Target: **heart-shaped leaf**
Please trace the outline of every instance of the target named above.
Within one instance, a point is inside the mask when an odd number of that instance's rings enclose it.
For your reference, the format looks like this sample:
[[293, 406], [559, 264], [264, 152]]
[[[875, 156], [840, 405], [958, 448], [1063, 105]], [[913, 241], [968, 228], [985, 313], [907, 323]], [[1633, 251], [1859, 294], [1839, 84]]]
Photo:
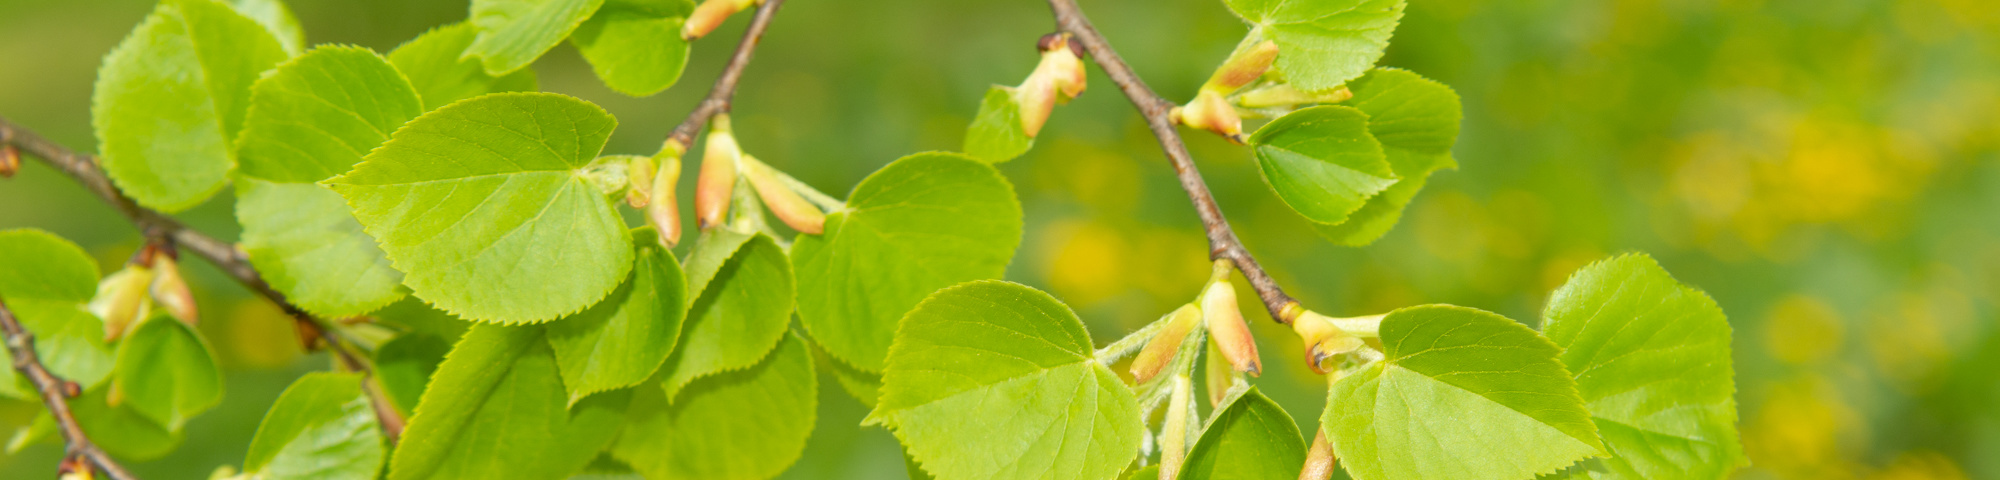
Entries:
[[1290, 84], [1304, 91], [1319, 91], [1331, 89], [1362, 75], [1381, 58], [1406, 6], [1406, 0], [1334, 0], [1312, 1], [1268, 0], [1224, 0], [1230, 9], [1240, 17], [1254, 25], [1253, 35], [1272, 40], [1280, 47], [1275, 67]]
[[689, 44], [681, 35], [682, 25], [695, 6], [690, 0], [607, 0], [602, 7], [571, 34], [570, 40], [592, 67], [598, 77], [611, 89], [627, 95], [642, 97], [657, 93], [673, 85], [680, 78], [688, 56]]
[[1368, 115], [1369, 131], [1382, 145], [1388, 165], [1400, 181], [1368, 200], [1343, 223], [1335, 225], [1315, 223], [1314, 227], [1320, 234], [1337, 243], [1352, 246], [1364, 246], [1378, 239], [1396, 224], [1405, 208], [1425, 184], [1429, 175], [1437, 170], [1457, 167], [1450, 152], [1457, 138], [1462, 113], [1459, 97], [1447, 86], [1400, 69], [1377, 69], [1348, 84], [1355, 97], [1347, 103]]
[[611, 448], [611, 455], [652, 480], [706, 479], [725, 480], [761, 480], [776, 477], [800, 457], [814, 426], [818, 395], [811, 353], [797, 335], [786, 335], [772, 353], [753, 367], [697, 379], [669, 400], [663, 388], [640, 388], [635, 394], [624, 431]]
[[1368, 131], [1368, 115], [1352, 108], [1340, 106], [1318, 106], [1299, 110], [1269, 122], [1249, 138], [1264, 179], [1286, 204], [1312, 222], [1338, 225], [1368, 201], [1398, 181], [1386, 159], [1381, 145]]
[[486, 72], [493, 76], [505, 75], [528, 65], [566, 38], [604, 4], [606, 0], [472, 0], [469, 22], [477, 28], [477, 36], [464, 53], [464, 57], [479, 57]]
[[[51, 372], [86, 389], [95, 387], [109, 375], [114, 365], [113, 351], [103, 340], [105, 334], [101, 320], [86, 311], [85, 306], [94, 295], [98, 278], [96, 262], [76, 244], [41, 230], [18, 229], [0, 231], [0, 273], [0, 298], [26, 330], [34, 335], [36, 355]], [[0, 396], [26, 400], [40, 399], [39, 393], [13, 368], [0, 369]], [[0, 347], [0, 360], [12, 365], [11, 351]]]
[[686, 306], [685, 278], [677, 260], [657, 242], [657, 233], [648, 227], [632, 231], [636, 262], [626, 281], [605, 300], [582, 312], [549, 324], [548, 338], [558, 360], [571, 404], [589, 394], [639, 384], [655, 373], [673, 350], [681, 332]]
[[468, 23], [457, 23], [436, 28], [398, 47], [387, 56], [390, 62], [404, 74], [423, 100], [426, 112], [465, 99], [490, 93], [511, 92], [531, 92], [537, 90], [537, 79], [532, 69], [522, 68], [511, 73], [499, 76], [488, 75], [477, 58], [461, 58], [462, 53], [470, 46], [477, 34], [475, 27]]
[[207, 346], [196, 333], [186, 325], [165, 316], [155, 316], [144, 321], [118, 343], [108, 402], [114, 406], [128, 406], [138, 413], [172, 431], [180, 431], [188, 419], [220, 403], [223, 396], [221, 372]]
[[387, 455], [383, 437], [375, 413], [362, 389], [363, 378], [360, 374], [316, 372], [301, 377], [282, 393], [266, 415], [251, 443], [244, 462], [244, 470], [251, 478], [277, 480], [296, 479], [354, 480], [371, 480], [376, 478]]

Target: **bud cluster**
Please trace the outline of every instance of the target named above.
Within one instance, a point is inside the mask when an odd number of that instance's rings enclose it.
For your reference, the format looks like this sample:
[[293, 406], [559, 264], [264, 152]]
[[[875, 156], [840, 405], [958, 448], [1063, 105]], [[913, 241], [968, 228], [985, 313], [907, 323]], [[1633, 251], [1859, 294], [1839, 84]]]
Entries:
[[[803, 196], [798, 189], [800, 184], [743, 151], [734, 136], [727, 115], [719, 115], [712, 121], [704, 152], [695, 195], [697, 222], [701, 229], [706, 230], [723, 225], [736, 196], [734, 191], [740, 175], [765, 206], [789, 227], [801, 233], [823, 234], [826, 211]], [[662, 187], [654, 186], [654, 194], [658, 196]], [[665, 189], [670, 198], [672, 188], [669, 184]], [[674, 163], [678, 166], [677, 156]]]
[[1045, 35], [1037, 44], [1041, 54], [1040, 63], [1022, 84], [1010, 90], [1018, 106], [1023, 130], [1029, 138], [1034, 138], [1045, 123], [1055, 105], [1064, 104], [1080, 95], [1086, 88], [1086, 70], [1083, 62], [1081, 48], [1072, 42], [1069, 34], [1060, 33]]
[[119, 339], [133, 325], [149, 316], [156, 305], [173, 317], [192, 326], [198, 321], [198, 311], [191, 291], [180, 271], [172, 247], [158, 244], [149, 244], [140, 250], [124, 268], [104, 278], [98, 286], [97, 292], [86, 308], [104, 322], [105, 340], [109, 342]]
[[1192, 100], [1170, 112], [1174, 121], [1189, 127], [1213, 132], [1239, 144], [1244, 142], [1242, 119], [1246, 117], [1277, 117], [1303, 105], [1337, 103], [1351, 99], [1353, 95], [1345, 86], [1317, 92], [1302, 91], [1285, 82], [1272, 67], [1280, 52], [1276, 42], [1269, 40], [1251, 42], [1254, 36], [1238, 47], [1211, 76]]

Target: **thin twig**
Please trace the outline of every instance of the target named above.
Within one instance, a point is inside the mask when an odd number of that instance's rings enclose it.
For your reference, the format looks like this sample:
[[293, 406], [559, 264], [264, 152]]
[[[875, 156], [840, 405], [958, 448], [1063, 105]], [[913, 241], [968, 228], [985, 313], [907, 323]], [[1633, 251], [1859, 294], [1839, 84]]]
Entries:
[[1296, 307], [1296, 303], [1266, 272], [1236, 236], [1202, 178], [1184, 144], [1170, 115], [1176, 104], [1153, 92], [1095, 28], [1073, 0], [1048, 0], [1059, 30], [1073, 36], [1143, 115], [1174, 169], [1183, 189], [1189, 197], [1203, 224], [1210, 248], [1210, 260], [1230, 260], [1246, 277], [1273, 319], [1288, 325], [1302, 310]]
[[5, 337], [5, 344], [12, 358], [12, 367], [30, 380], [41, 396], [49, 412], [54, 419], [65, 442], [65, 461], [81, 458], [113, 480], [131, 480], [136, 478], [91, 441], [75, 419], [66, 402], [73, 385], [49, 372], [41, 362], [35, 349], [33, 335], [24, 328], [9, 309], [0, 300], [0, 331]]
[[690, 145], [698, 131], [716, 114], [728, 112], [742, 72], [749, 62], [764, 33], [782, 4], [784, 0], [765, 0], [756, 11], [742, 38], [709, 92], [690, 114], [668, 136], [667, 143], [676, 144], [683, 149]]

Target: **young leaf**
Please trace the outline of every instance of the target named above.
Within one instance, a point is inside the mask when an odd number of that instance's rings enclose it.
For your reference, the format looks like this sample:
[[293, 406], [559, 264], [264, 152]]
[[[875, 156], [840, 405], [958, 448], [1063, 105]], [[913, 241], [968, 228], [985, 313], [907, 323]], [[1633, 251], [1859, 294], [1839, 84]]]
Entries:
[[1379, 68], [1347, 84], [1355, 96], [1348, 103], [1369, 116], [1369, 132], [1382, 144], [1388, 165], [1399, 180], [1350, 215], [1347, 221], [1338, 225], [1314, 224], [1314, 228], [1323, 236], [1341, 245], [1364, 246], [1378, 239], [1395, 225], [1411, 200], [1423, 187], [1429, 175], [1437, 170], [1456, 167], [1451, 151], [1459, 131], [1459, 123], [1462, 116], [1459, 96], [1448, 87], [1404, 70]]
[[1198, 440], [1188, 453], [1179, 475], [1179, 479], [1194, 480], [1223, 479], [1292, 479], [1298, 477], [1305, 459], [1307, 446], [1291, 416], [1278, 405], [1253, 387], [1216, 410]]
[[624, 431], [610, 449], [611, 455], [652, 480], [708, 479], [725, 480], [761, 480], [776, 477], [800, 457], [814, 426], [817, 403], [817, 383], [811, 356], [803, 341], [795, 335], [786, 335], [773, 352], [751, 368], [698, 379], [670, 399], [662, 388], [640, 388], [635, 394]]
[[243, 228], [242, 247], [265, 280], [294, 304], [307, 311], [336, 318], [368, 313], [408, 295], [401, 283], [402, 273], [394, 269], [376, 241], [364, 231], [341, 196], [324, 186], [310, 183], [279, 183], [244, 177], [237, 181], [236, 215]]
[[228, 0], [232, 7], [241, 14], [255, 21], [265, 28], [282, 46], [287, 55], [296, 56], [304, 50], [305, 44], [304, 33], [297, 19], [286, 5], [281, 0]]
[[[83, 309], [94, 295], [98, 278], [96, 262], [77, 245], [45, 231], [29, 229], [0, 230], [0, 273], [0, 298], [26, 330], [34, 335], [36, 355], [51, 372], [86, 389], [95, 387], [109, 375], [114, 365], [113, 350], [104, 343], [103, 322]], [[0, 368], [0, 396], [26, 400], [40, 399], [39, 394], [14, 368]], [[0, 361], [11, 367], [12, 357], [8, 349], [0, 348]]]
[[924, 469], [943, 480], [1052, 478], [1063, 479], [1101, 479], [1114, 477], [1133, 460], [1145, 431], [1134, 393], [1113, 372], [1093, 358], [1093, 346], [1080, 320], [1065, 306], [1047, 294], [1019, 284], [984, 279], [937, 291], [904, 318], [888, 355], [881, 400], [865, 422], [890, 427]]
[[509, 478], [527, 480], [566, 478], [586, 466], [616, 435], [630, 397], [627, 392], [591, 396], [567, 409], [567, 396], [558, 373], [556, 361], [539, 325], [517, 326], [478, 324], [468, 331], [435, 374], [391, 459], [388, 480]]
[[1406, 6], [1405, 0], [1335, 0], [1302, 2], [1285, 0], [1224, 0], [1230, 9], [1254, 26], [1252, 34], [1275, 41], [1281, 50], [1274, 66], [1290, 84], [1303, 91], [1318, 91], [1331, 89], [1363, 74], [1382, 56]]
[[597, 76], [615, 91], [637, 97], [649, 96], [672, 86], [681, 75], [689, 52], [688, 42], [681, 37], [682, 25], [695, 6], [690, 0], [607, 0], [603, 7], [571, 33], [570, 40], [593, 68]]
[[478, 32], [470, 23], [457, 23], [434, 29], [398, 47], [388, 55], [389, 61], [404, 74], [423, 100], [425, 111], [432, 110], [457, 101], [489, 93], [533, 91], [537, 90], [537, 79], [532, 69], [523, 68], [502, 76], [487, 75], [477, 58], [461, 58], [461, 54], [470, 46]]
[[794, 288], [793, 273], [782, 249], [769, 237], [757, 235], [746, 239], [726, 261], [711, 271], [703, 259], [714, 256], [702, 252], [709, 248], [720, 249], [728, 247], [726, 239], [713, 246], [697, 243], [689, 263], [691, 275], [713, 271], [707, 277], [692, 281], [704, 288], [688, 310], [678, 345], [661, 369], [665, 391], [670, 399], [693, 380], [708, 375], [753, 366], [775, 348], [784, 335], [793, 309]]
[[850, 195], [847, 209], [829, 216], [824, 235], [800, 235], [793, 248], [793, 258], [799, 270], [799, 307], [801, 322], [814, 339], [832, 356], [865, 371], [880, 372], [899, 319], [926, 296], [939, 289], [967, 281], [1000, 278], [1022, 239], [1022, 212], [1010, 183], [993, 167], [956, 153], [926, 153], [901, 158], [861, 181]]
[[413, 332], [396, 337], [378, 347], [374, 353], [374, 360], [376, 380], [399, 413], [408, 416], [418, 404], [427, 384], [452, 347], [450, 342], [431, 333]]
[[451, 104], [410, 121], [348, 174], [325, 181], [349, 201], [365, 230], [376, 238], [415, 295], [447, 312], [474, 321], [506, 323], [542, 322], [579, 311], [605, 297], [631, 269], [632, 249], [624, 223], [605, 192], [590, 183], [584, 169], [604, 145], [617, 121], [593, 104], [567, 96], [538, 93], [502, 93]]
[[[107, 404], [107, 386], [92, 390], [85, 390], [82, 396], [70, 401], [71, 413], [87, 436], [102, 449], [122, 460], [142, 461], [160, 458], [175, 450], [184, 439], [184, 431], [179, 429], [169, 430], [143, 415], [129, 404], [115, 407]], [[164, 323], [179, 323], [172, 320], [163, 320]], [[50, 433], [54, 434], [54, 428], [49, 428]], [[45, 412], [42, 418], [48, 418]]]
[[1033, 139], [1024, 129], [1020, 113], [1020, 107], [1010, 88], [996, 85], [989, 88], [974, 120], [969, 126], [962, 147], [967, 155], [989, 163], [1000, 163], [1019, 157], [1032, 147]]
[[279, 480], [290, 479], [369, 480], [376, 478], [387, 455], [383, 436], [368, 398], [362, 391], [363, 378], [360, 374], [315, 372], [306, 374], [287, 388], [270, 408], [251, 443], [243, 465], [245, 473], [257, 479]]
[[1311, 221], [1326, 224], [1341, 224], [1369, 199], [1398, 181], [1386, 159], [1381, 144], [1368, 132], [1368, 115], [1352, 108], [1340, 106], [1319, 106], [1299, 110], [1269, 122], [1249, 137], [1264, 179], [1287, 205]]
[[1564, 350], [1561, 359], [1575, 375], [1576, 383], [1612, 456], [1569, 473], [1578, 478], [1643, 479], [1720, 479], [1746, 462], [1735, 425], [1737, 418], [1730, 347], [1731, 329], [1721, 309], [1706, 295], [1677, 281], [1646, 255], [1626, 255], [1585, 266], [1556, 291], [1547, 308], [1544, 332]]
[[115, 406], [128, 406], [138, 413], [172, 431], [180, 431], [188, 419], [218, 404], [223, 394], [221, 372], [208, 348], [197, 333], [184, 324], [169, 318], [157, 316], [145, 320], [122, 340], [118, 346], [108, 401]]
[[604, 301], [580, 313], [548, 325], [548, 338], [557, 358], [571, 404], [589, 394], [638, 384], [654, 374], [673, 350], [680, 333], [685, 314], [686, 296], [685, 278], [678, 263], [671, 254], [656, 241], [657, 235], [651, 227], [633, 230], [636, 263], [628, 279]]
[[282, 45], [261, 24], [214, 0], [165, 0], [104, 59], [93, 93], [92, 118], [103, 166], [120, 189], [143, 205], [168, 212], [179, 211], [200, 203], [225, 185], [228, 172], [236, 165], [232, 145], [243, 123], [252, 84], [262, 72], [288, 57]]
[[486, 74], [496, 76], [504, 75], [526, 66], [559, 43], [597, 10], [606, 0], [472, 0], [470, 22], [477, 27], [478, 35], [464, 53], [464, 57], [480, 57]]
[[1322, 421], [1342, 465], [1356, 480], [1419, 479], [1524, 479], [1558, 470], [1579, 460], [1604, 454], [1601, 441], [1553, 344], [1532, 330], [1505, 317], [1474, 309], [1444, 305], [1424, 305], [1392, 311], [1379, 325], [1385, 359], [1341, 380], [1331, 388]]

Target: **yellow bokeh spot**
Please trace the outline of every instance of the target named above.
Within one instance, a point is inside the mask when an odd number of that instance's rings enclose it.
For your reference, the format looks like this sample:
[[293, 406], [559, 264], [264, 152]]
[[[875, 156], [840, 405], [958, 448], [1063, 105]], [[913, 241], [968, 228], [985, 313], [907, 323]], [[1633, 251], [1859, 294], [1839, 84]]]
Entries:
[[1941, 454], [1929, 451], [1914, 451], [1900, 454], [1891, 464], [1870, 476], [1869, 480], [1963, 480], [1968, 478], [1955, 461]]
[[1798, 365], [1815, 364], [1828, 358], [1840, 350], [1845, 331], [1844, 321], [1838, 312], [1824, 302], [1814, 297], [1796, 294], [1777, 301], [1764, 324], [1764, 336], [1766, 347], [1773, 357], [1785, 362]]
[[1120, 234], [1112, 228], [1084, 220], [1064, 220], [1043, 230], [1044, 244], [1053, 246], [1044, 256], [1042, 263], [1051, 287], [1059, 298], [1079, 307], [1101, 301], [1131, 287], [1126, 258], [1130, 248]]
[[223, 331], [227, 341], [217, 346], [221, 357], [237, 366], [256, 369], [269, 369], [287, 367], [302, 354], [293, 320], [270, 302], [259, 299], [237, 302], [222, 320], [225, 324], [219, 326]]

